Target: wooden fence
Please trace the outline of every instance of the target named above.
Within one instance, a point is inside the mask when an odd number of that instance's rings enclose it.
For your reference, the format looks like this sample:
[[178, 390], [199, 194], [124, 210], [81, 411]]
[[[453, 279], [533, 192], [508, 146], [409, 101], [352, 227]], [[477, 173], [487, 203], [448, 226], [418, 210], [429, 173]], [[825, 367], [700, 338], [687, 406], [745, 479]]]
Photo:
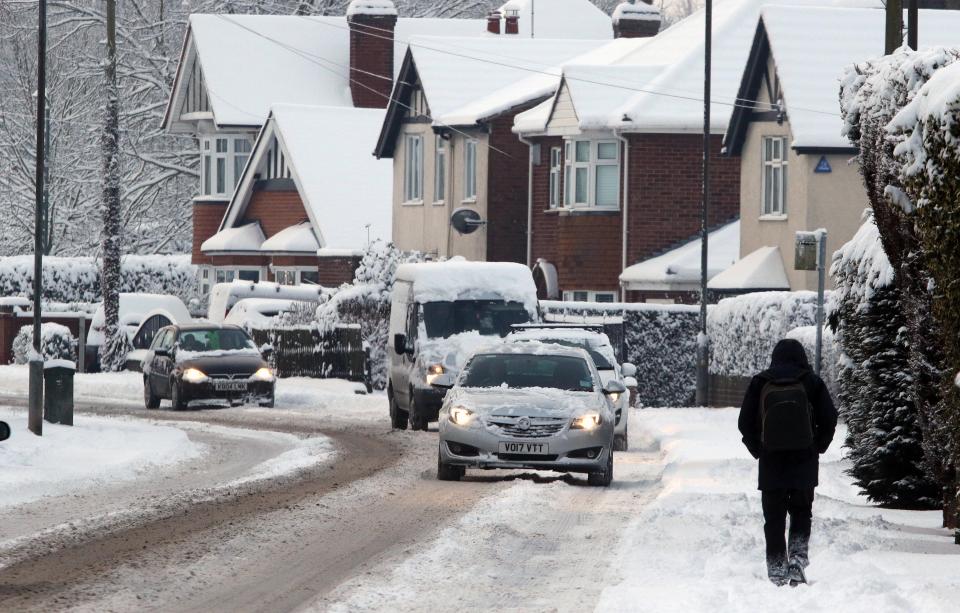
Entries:
[[289, 327], [273, 329], [252, 329], [250, 334], [259, 348], [269, 344], [272, 348], [271, 364], [279, 377], [340, 378], [355, 381], [369, 382], [369, 371], [367, 355], [363, 345], [360, 326], [337, 326], [326, 335], [313, 327]]

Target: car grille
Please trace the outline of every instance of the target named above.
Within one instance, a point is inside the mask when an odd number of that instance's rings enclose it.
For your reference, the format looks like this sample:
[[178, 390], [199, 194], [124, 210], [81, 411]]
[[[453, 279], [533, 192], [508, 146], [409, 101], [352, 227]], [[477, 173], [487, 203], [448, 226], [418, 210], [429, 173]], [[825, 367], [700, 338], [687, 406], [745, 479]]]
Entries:
[[207, 376], [211, 379], [221, 380], [225, 380], [242, 381], [250, 378], [254, 373], [239, 373], [237, 374], [210, 374]]
[[[542, 438], [552, 436], [562, 431], [567, 421], [565, 418], [545, 417], [529, 417], [495, 416], [487, 420], [488, 429], [496, 433], [518, 438]], [[528, 427], [523, 427], [522, 420], [526, 420]]]

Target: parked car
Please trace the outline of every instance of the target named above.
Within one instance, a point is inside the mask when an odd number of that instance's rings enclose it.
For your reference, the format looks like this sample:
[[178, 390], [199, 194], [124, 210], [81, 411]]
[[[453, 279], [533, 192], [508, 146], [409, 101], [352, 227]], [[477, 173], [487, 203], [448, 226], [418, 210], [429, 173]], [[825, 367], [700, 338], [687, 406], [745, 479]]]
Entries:
[[207, 319], [215, 323], [223, 323], [237, 303], [244, 299], [259, 298], [305, 302], [314, 302], [319, 303], [331, 290], [318, 285], [307, 285], [289, 286], [271, 282], [255, 282], [236, 280], [228, 283], [218, 283], [213, 286], [209, 297]]
[[235, 326], [210, 324], [188, 324], [165, 327], [158, 332], [144, 360], [143, 375], [145, 404], [148, 409], [158, 408], [162, 399], [170, 399], [174, 410], [183, 410], [194, 400], [223, 400], [231, 403], [256, 402], [262, 406], [273, 407], [275, 394], [275, 375], [245, 330]]
[[[185, 304], [176, 296], [142, 293], [120, 293], [119, 298], [119, 322], [121, 327], [127, 334], [133, 349], [127, 356], [126, 369], [140, 371], [146, 351], [151, 345], [158, 330], [168, 325], [189, 323], [193, 321]], [[102, 303], [94, 313], [86, 342], [86, 367], [88, 371], [95, 372], [99, 370], [99, 350], [104, 341], [105, 314]]]
[[466, 468], [532, 469], [587, 473], [590, 485], [609, 486], [613, 477], [613, 451], [614, 421], [611, 395], [625, 393], [623, 385], [613, 378], [605, 386], [588, 353], [583, 349], [536, 343], [506, 343], [475, 353], [455, 382], [449, 375], [439, 376], [433, 385], [453, 387], [444, 400], [439, 422], [438, 480], [458, 480], [464, 476]]
[[602, 326], [593, 326], [577, 324], [521, 324], [516, 326], [506, 340], [510, 342], [541, 342], [581, 348], [587, 351], [594, 363], [604, 384], [615, 379], [628, 390], [624, 393], [611, 395], [615, 411], [614, 447], [616, 451], [628, 451], [628, 425], [631, 402], [629, 389], [636, 386], [636, 367], [630, 363], [618, 363], [614, 349]]
[[400, 429], [426, 430], [429, 422], [437, 420], [445, 392], [430, 385], [437, 377], [444, 374], [455, 375], [475, 349], [507, 335], [513, 324], [534, 321], [539, 318], [536, 289], [530, 269], [520, 264], [499, 262], [479, 263], [456, 258], [442, 263], [405, 264], [398, 267], [391, 299], [388, 397], [392, 427]]

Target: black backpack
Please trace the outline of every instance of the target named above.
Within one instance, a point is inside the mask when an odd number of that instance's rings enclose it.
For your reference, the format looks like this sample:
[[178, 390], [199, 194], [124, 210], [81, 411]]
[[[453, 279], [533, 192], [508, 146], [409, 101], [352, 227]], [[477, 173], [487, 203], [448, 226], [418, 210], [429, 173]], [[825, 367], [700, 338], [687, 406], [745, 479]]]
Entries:
[[765, 451], [788, 451], [809, 449], [814, 445], [813, 412], [804, 384], [798, 379], [775, 379], [767, 382], [762, 388], [760, 398], [761, 440]]

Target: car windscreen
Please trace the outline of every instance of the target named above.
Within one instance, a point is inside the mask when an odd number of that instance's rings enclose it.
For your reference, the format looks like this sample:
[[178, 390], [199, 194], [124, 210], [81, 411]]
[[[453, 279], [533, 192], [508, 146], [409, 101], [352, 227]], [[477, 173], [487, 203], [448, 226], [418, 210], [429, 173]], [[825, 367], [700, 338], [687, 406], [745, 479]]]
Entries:
[[598, 370], [612, 370], [614, 367], [605, 356], [586, 340], [579, 341], [565, 338], [543, 338], [538, 339], [540, 342], [584, 349], [588, 352], [593, 360], [595, 365]]
[[447, 338], [458, 333], [477, 331], [482, 335], [504, 337], [511, 329], [511, 325], [529, 322], [530, 316], [523, 304], [516, 302], [508, 302], [496, 300], [465, 300], [446, 302], [429, 302], [422, 305], [423, 318], [428, 338]]
[[181, 331], [178, 340], [179, 348], [185, 351], [194, 352], [256, 350], [255, 344], [243, 331], [235, 329], [197, 329]]
[[551, 388], [570, 391], [590, 392], [595, 390], [592, 374], [586, 361], [579, 357], [536, 354], [482, 354], [474, 357], [467, 366], [461, 382], [462, 387], [489, 388], [503, 387], [512, 388]]

